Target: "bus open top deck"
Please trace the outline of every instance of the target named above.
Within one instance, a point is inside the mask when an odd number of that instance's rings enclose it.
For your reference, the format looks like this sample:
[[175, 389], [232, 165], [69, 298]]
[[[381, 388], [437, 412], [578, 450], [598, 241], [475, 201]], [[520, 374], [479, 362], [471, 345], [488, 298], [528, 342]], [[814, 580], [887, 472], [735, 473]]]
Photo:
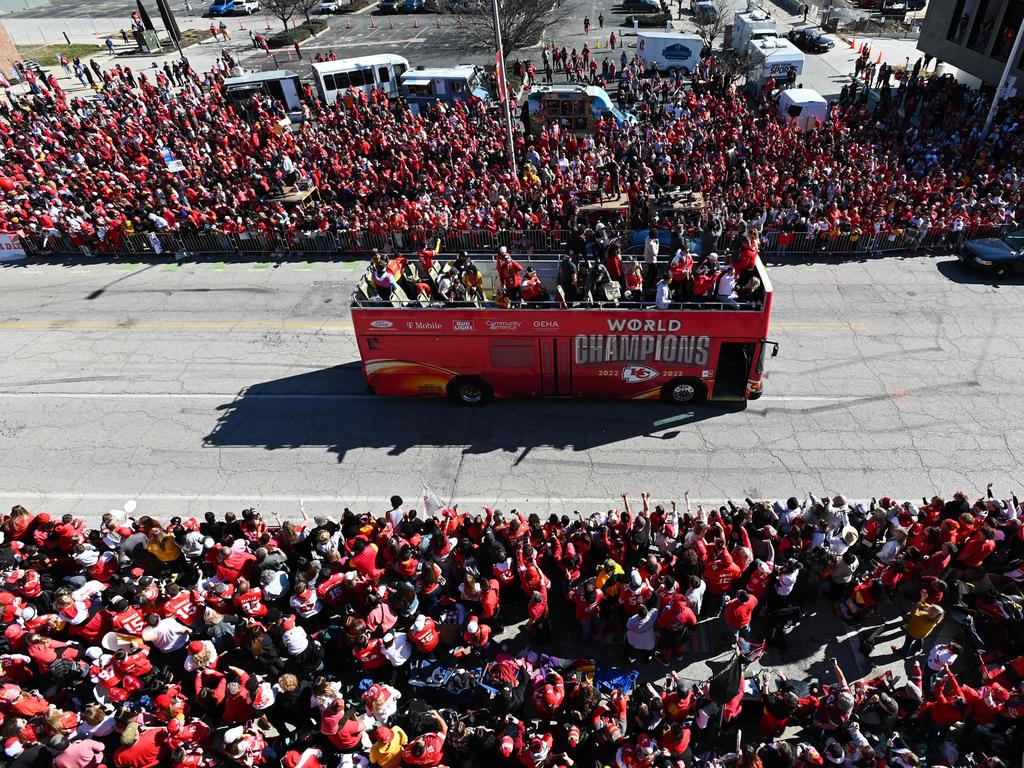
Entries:
[[[493, 397], [597, 397], [635, 399], [664, 399], [681, 403], [704, 400], [741, 402], [761, 396], [766, 353], [778, 351], [768, 337], [773, 290], [761, 259], [755, 264], [761, 287], [752, 299], [731, 307], [713, 298], [675, 304], [661, 311], [650, 302], [582, 301], [566, 304], [555, 291], [558, 260], [515, 257], [524, 268], [532, 265], [553, 297], [550, 302], [524, 303], [505, 309], [489, 300], [499, 285], [493, 260], [474, 261], [484, 278], [485, 300], [447, 304], [425, 298], [411, 299], [399, 290], [387, 300], [381, 298], [367, 275], [360, 280], [351, 303], [352, 320], [368, 386], [380, 395], [449, 396], [473, 405]], [[432, 279], [439, 277], [435, 266]]]

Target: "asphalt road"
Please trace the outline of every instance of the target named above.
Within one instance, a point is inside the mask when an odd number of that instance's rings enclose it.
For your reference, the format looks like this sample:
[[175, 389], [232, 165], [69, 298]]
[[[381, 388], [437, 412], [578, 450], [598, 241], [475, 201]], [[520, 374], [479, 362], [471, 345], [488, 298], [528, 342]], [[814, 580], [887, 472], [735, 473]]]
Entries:
[[775, 267], [774, 336], [782, 354], [771, 362], [765, 397], [741, 411], [638, 403], [565, 401], [501, 402], [471, 411], [446, 402], [381, 398], [365, 395], [345, 302], [358, 271], [341, 264], [36, 265], [0, 268], [3, 303], [0, 326], [0, 449], [4, 458], [0, 505], [19, 504], [94, 515], [135, 496], [144, 512], [191, 513], [256, 504], [266, 511], [293, 512], [304, 497], [307, 509], [376, 508], [394, 492], [416, 499], [425, 481], [440, 495], [471, 506], [495, 502], [540, 511], [606, 508], [623, 490], [671, 500], [690, 488], [693, 498], [771, 496], [829, 490], [857, 497], [980, 491], [989, 480], [1006, 490], [1021, 487], [1020, 435], [1024, 282], [997, 286], [963, 273], [949, 257]]

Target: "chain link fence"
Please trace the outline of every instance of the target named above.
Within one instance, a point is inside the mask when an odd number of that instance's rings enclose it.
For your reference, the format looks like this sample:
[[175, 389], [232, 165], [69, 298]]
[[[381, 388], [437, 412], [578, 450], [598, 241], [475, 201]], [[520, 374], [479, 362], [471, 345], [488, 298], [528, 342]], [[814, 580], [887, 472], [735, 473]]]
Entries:
[[[180, 259], [216, 257], [220, 259], [363, 258], [375, 248], [384, 253], [410, 253], [439, 242], [445, 252], [467, 251], [473, 254], [491, 254], [503, 245], [516, 254], [561, 254], [567, 249], [571, 233], [567, 230], [444, 230], [411, 229], [384, 233], [343, 231], [229, 234], [215, 231], [135, 234], [118, 237], [78, 236], [55, 233], [34, 233], [20, 237], [25, 252], [31, 257], [83, 257], [142, 260], [163, 254]], [[825, 233], [789, 232], [774, 231], [761, 234], [761, 252], [763, 256], [802, 255], [874, 255], [930, 248], [956, 248], [967, 240], [1002, 236], [1009, 228], [1002, 225], [984, 225], [955, 230], [942, 228], [902, 229], [877, 233], [845, 233], [835, 229]], [[687, 236], [724, 255], [738, 250], [741, 233], [714, 233], [690, 231]], [[616, 238], [627, 255], [642, 249], [643, 232], [608, 231], [609, 237]]]

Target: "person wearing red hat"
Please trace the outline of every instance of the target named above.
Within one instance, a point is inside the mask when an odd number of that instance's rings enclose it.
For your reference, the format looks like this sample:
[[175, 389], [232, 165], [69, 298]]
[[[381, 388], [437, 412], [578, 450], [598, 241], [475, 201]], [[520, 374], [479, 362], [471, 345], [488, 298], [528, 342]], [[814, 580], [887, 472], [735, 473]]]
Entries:
[[321, 750], [311, 747], [300, 751], [293, 749], [287, 751], [281, 761], [281, 768], [324, 768], [319, 759], [322, 755]]

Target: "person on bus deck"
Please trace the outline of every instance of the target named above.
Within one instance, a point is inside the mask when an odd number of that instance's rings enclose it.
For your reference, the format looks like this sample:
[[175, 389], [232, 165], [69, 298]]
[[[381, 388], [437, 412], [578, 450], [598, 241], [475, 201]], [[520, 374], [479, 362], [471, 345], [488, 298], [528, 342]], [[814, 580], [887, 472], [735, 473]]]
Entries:
[[446, 302], [453, 302], [457, 300], [455, 286], [461, 286], [458, 275], [458, 270], [453, 264], [441, 275], [438, 281], [438, 293], [441, 299]]
[[523, 266], [513, 260], [506, 247], [502, 246], [499, 250], [499, 257], [497, 263], [497, 269], [501, 286], [509, 301], [518, 302], [521, 296], [522, 274]]
[[655, 307], [660, 310], [665, 310], [669, 309], [672, 301], [671, 284], [671, 277], [667, 275], [661, 278], [657, 284], [655, 292]]
[[462, 275], [461, 282], [466, 290], [466, 296], [467, 300], [472, 301], [478, 300], [483, 301], [486, 299], [483, 288], [483, 278], [476, 266], [470, 263]]
[[524, 301], [532, 303], [535, 302], [546, 302], [550, 300], [549, 296], [534, 268], [532, 266], [527, 268], [525, 280], [522, 285], [521, 296]]
[[558, 285], [561, 287], [567, 302], [572, 302], [577, 300], [578, 270], [573, 258], [573, 253], [570, 251], [564, 255], [559, 265], [558, 274]]
[[724, 268], [717, 281], [717, 295], [720, 302], [732, 308], [739, 308], [737, 299], [735, 273], [732, 265], [729, 265]]
[[398, 285], [394, 275], [388, 270], [383, 262], [378, 262], [377, 266], [372, 272], [372, 282], [377, 291], [378, 295], [385, 300], [390, 300], [393, 292]]
[[462, 251], [456, 258], [453, 263], [453, 265], [457, 271], [458, 275], [461, 276], [466, 271], [468, 267], [474, 264], [467, 251]]
[[635, 257], [633, 260], [627, 263], [625, 271], [625, 289], [623, 293], [623, 301], [638, 302], [643, 300], [643, 267]]
[[672, 295], [678, 301], [690, 301], [693, 296], [693, 274], [694, 260], [693, 255], [681, 248], [676, 253], [669, 267]]
[[504, 289], [499, 287], [493, 294], [493, 301], [498, 308], [505, 309], [511, 308], [511, 302], [507, 294]]

